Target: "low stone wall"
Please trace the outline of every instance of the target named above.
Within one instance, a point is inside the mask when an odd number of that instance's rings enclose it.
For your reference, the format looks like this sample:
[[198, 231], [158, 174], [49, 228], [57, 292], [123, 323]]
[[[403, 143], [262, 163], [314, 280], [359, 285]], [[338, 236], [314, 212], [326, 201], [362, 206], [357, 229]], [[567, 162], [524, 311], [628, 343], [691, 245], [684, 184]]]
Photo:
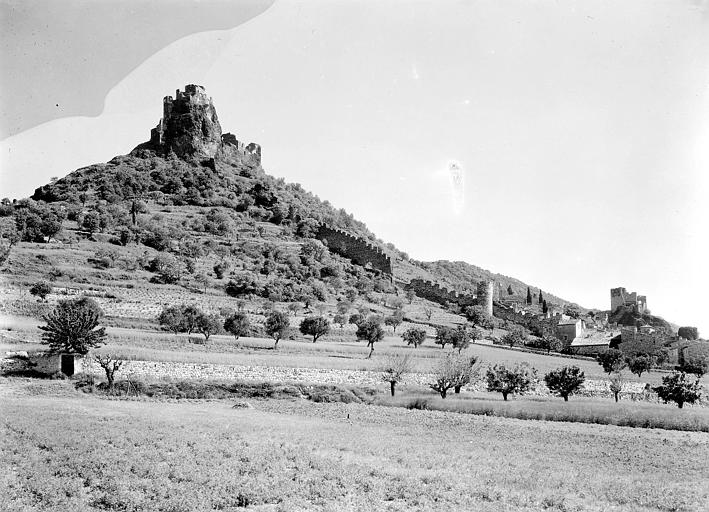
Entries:
[[[195, 364], [169, 362], [129, 361], [122, 371], [120, 377], [131, 376], [135, 378], [163, 378], [195, 380], [246, 380], [319, 384], [333, 384], [357, 386], [389, 387], [381, 378], [381, 373], [374, 371], [254, 366]], [[620, 396], [624, 399], [657, 401], [656, 393], [646, 390], [644, 383], [625, 382]], [[587, 379], [579, 396], [613, 398], [613, 394], [608, 390], [608, 381]], [[406, 375], [400, 384], [425, 387], [435, 379], [431, 373], [413, 373]], [[484, 379], [480, 379], [463, 388], [468, 392], [483, 391], [487, 388]], [[542, 396], [549, 396], [550, 392], [540, 380], [531, 394]], [[100, 368], [94, 368], [93, 373], [100, 375]]]

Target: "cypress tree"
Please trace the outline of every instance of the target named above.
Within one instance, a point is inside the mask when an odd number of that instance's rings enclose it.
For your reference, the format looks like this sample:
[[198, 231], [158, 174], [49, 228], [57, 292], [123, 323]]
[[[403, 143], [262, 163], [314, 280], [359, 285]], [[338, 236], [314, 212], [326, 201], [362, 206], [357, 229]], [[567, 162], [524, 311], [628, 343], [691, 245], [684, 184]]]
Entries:
[[543, 300], [542, 306], [542, 310], [545, 315], [548, 311], [548, 308], [547, 301], [545, 300]]
[[544, 300], [541, 288], [539, 291], [538, 300], [538, 304], [543, 304]]
[[508, 285], [507, 290], [508, 295], [513, 295], [514, 293], [514, 292], [511, 285]]
[[531, 292], [529, 286], [527, 289], [527, 295], [526, 302], [527, 304], [531, 304], [532, 302], [532, 297]]

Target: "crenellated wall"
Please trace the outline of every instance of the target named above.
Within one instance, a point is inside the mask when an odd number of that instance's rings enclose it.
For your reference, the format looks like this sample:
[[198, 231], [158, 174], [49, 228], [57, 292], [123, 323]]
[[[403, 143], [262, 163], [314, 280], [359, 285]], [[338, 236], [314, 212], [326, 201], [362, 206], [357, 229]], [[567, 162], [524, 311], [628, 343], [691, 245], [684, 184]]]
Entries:
[[465, 294], [461, 294], [432, 282], [421, 279], [412, 279], [407, 287], [415, 292], [417, 296], [443, 305], [447, 303], [453, 303], [463, 306], [475, 305], [476, 301], [474, 295]]
[[331, 228], [325, 225], [321, 225], [317, 234], [317, 238], [327, 245], [330, 251], [350, 259], [355, 263], [362, 266], [370, 265], [373, 269], [378, 270], [389, 275], [393, 274], [393, 266], [391, 257], [378, 247], [358, 237], [356, 237], [338, 229]]

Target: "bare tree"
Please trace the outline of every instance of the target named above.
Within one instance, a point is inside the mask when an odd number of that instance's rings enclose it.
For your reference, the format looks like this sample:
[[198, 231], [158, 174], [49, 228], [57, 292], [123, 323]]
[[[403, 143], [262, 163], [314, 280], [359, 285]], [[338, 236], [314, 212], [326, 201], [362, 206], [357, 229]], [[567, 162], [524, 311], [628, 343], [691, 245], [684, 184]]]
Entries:
[[93, 359], [104, 370], [106, 377], [109, 390], [113, 390], [114, 386], [115, 375], [124, 365], [125, 361], [117, 359], [114, 355], [108, 354], [103, 355], [99, 354], [94, 354]]
[[391, 397], [395, 396], [395, 387], [397, 383], [401, 381], [404, 375], [413, 371], [413, 363], [409, 355], [391, 355], [386, 359], [384, 363], [380, 368], [383, 380], [390, 383]]

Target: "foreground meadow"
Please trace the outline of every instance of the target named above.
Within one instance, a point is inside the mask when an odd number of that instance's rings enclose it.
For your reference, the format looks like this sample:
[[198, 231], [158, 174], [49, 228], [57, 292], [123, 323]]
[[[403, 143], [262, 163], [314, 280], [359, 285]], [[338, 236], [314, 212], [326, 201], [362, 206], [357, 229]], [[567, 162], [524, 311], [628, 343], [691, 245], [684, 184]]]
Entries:
[[0, 509], [9, 511], [124, 510], [198, 511], [205, 510], [235, 510], [247, 506], [254, 510], [560, 510], [700, 511], [709, 503], [709, 441], [705, 434], [510, 419], [354, 404], [316, 404], [301, 400], [253, 400], [253, 408], [232, 408], [232, 401], [171, 402], [108, 400], [76, 393], [67, 382], [40, 382], [21, 379], [0, 379], [0, 444]]

